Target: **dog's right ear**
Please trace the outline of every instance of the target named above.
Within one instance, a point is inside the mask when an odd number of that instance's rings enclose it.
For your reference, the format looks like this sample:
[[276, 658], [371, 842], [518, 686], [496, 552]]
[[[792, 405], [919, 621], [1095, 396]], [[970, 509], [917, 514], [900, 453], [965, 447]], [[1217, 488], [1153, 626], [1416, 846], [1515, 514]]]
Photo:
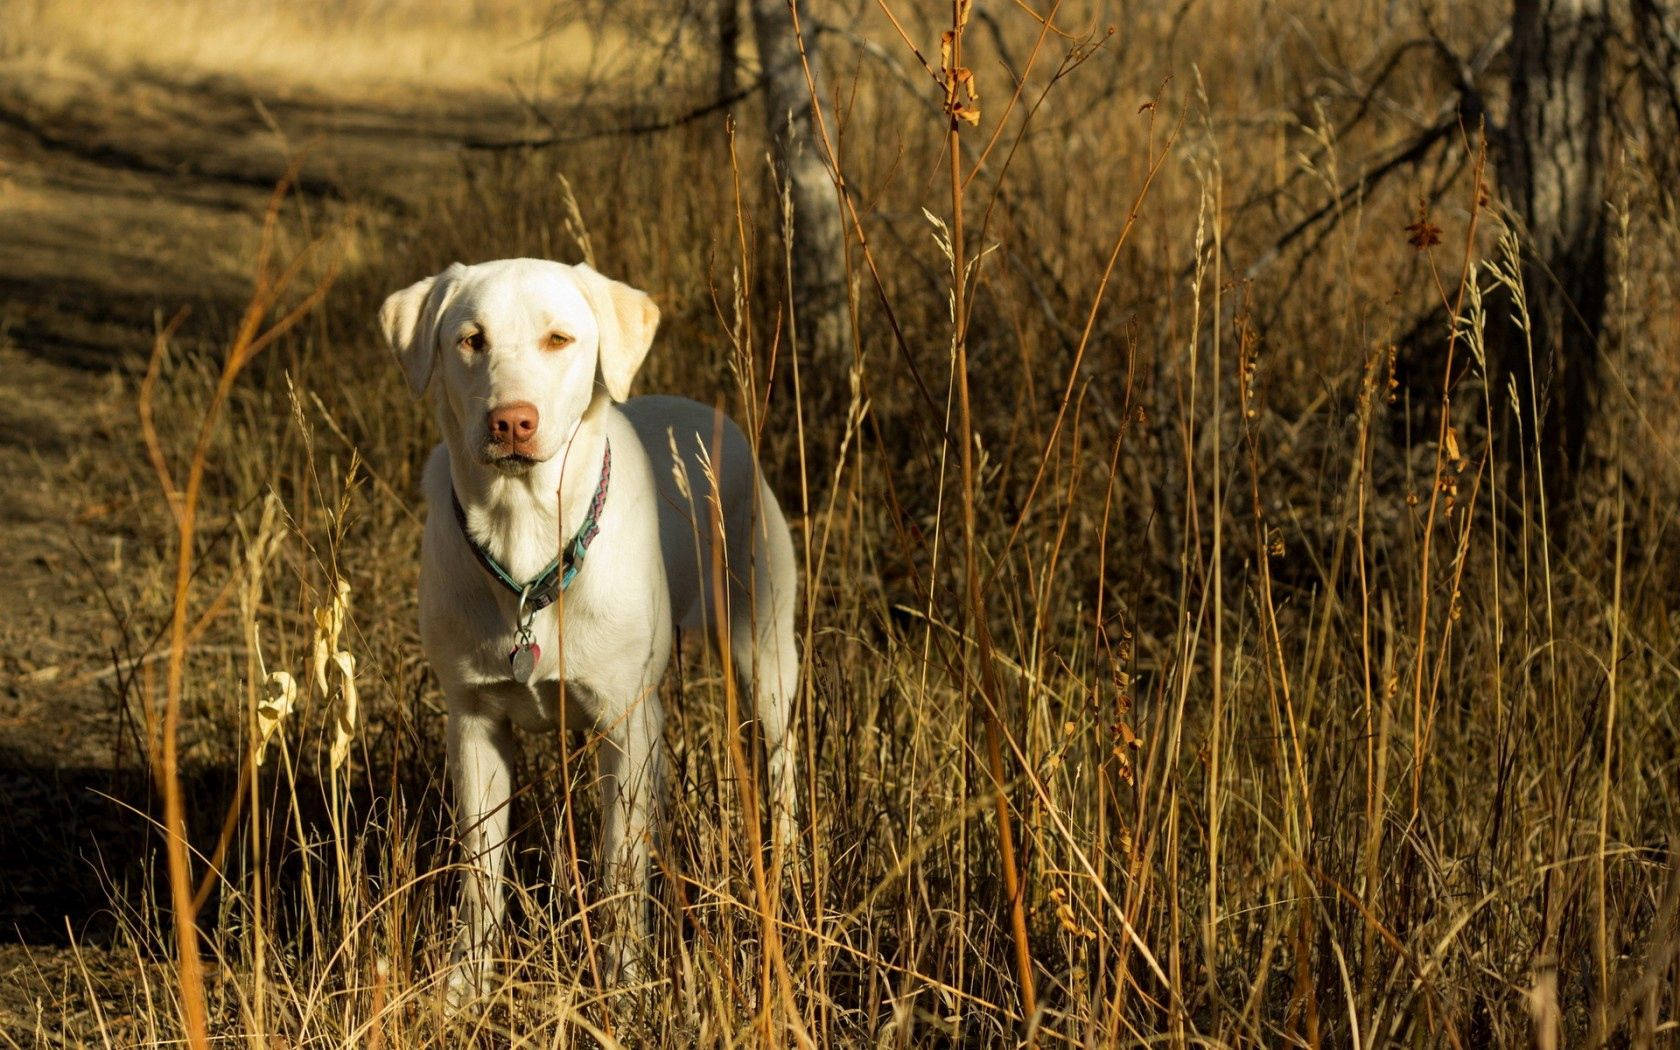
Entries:
[[465, 266], [455, 263], [438, 275], [426, 278], [388, 296], [379, 312], [380, 325], [388, 344], [398, 359], [414, 397], [423, 396], [429, 384], [437, 352], [437, 326], [441, 310], [451, 297]]

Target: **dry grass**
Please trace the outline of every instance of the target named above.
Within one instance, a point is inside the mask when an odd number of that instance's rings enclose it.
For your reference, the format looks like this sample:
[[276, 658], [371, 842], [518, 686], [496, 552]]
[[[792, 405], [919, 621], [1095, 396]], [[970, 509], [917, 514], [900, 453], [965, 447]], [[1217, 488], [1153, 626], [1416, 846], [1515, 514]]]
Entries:
[[[324, 306], [252, 366], [211, 442], [190, 612], [234, 649], [191, 651], [182, 698], [189, 773], [192, 842], [205, 855], [236, 804], [203, 930], [211, 1035], [256, 1046], [685, 1045], [1664, 1045], [1680, 1025], [1680, 642], [1674, 631], [1676, 452], [1671, 292], [1680, 235], [1630, 137], [1611, 184], [1621, 223], [1607, 394], [1578, 502], [1544, 509], [1533, 473], [1500, 469], [1482, 363], [1482, 298], [1507, 269], [1508, 235], [1495, 205], [1479, 203], [1475, 141], [1449, 144], [1280, 249], [1277, 239], [1440, 103], [1439, 72], [1426, 57], [1401, 62], [1369, 112], [1352, 121], [1385, 55], [1426, 28], [1394, 5], [1253, 4], [1185, 17], [1140, 13], [1117, 32], [1064, 4], [996, 150], [963, 193], [972, 277], [964, 338], [952, 341], [949, 157], [937, 101], [903, 45], [867, 11], [851, 37], [828, 37], [842, 101], [842, 154], [879, 281], [853, 252], [861, 344], [851, 361], [815, 361], [788, 347], [779, 206], [758, 135], [713, 121], [549, 152], [479, 153], [404, 223], [379, 226], [383, 254], [348, 267]], [[384, 292], [448, 262], [520, 254], [583, 256], [655, 293], [668, 319], [640, 389], [691, 393], [758, 420], [761, 455], [796, 521], [807, 572], [804, 861], [788, 873], [778, 901], [787, 994], [761, 979], [762, 936], [719, 672], [694, 648], [667, 684], [675, 789], [658, 890], [658, 968], [645, 988], [600, 988], [587, 967], [567, 841], [575, 827], [586, 869], [590, 804], [572, 821], [559, 768], [587, 782], [589, 740], [524, 738], [525, 789], [516, 803], [518, 895], [497, 989], [480, 1008], [450, 1020], [439, 1007], [455, 875], [443, 826], [441, 713], [414, 639], [418, 471], [432, 434], [373, 340], [368, 322]], [[83, 1022], [77, 1040], [163, 1046], [184, 1032], [166, 908], [136, 891], [118, 895], [129, 967], [88, 982], [121, 1011]], [[959, 148], [984, 144], [1019, 71], [1039, 30], [1020, 7], [998, 7], [996, 36], [970, 26], [967, 49], [986, 108]], [[986, 697], [995, 702], [1039, 1010], [1023, 1015], [986, 750]], [[163, 357], [156, 418], [191, 420], [214, 387], [217, 357], [178, 348]], [[229, 776], [261, 736], [261, 677], [282, 669], [303, 686], [243, 799]], [[353, 653], [360, 716], [345, 723], [345, 675], [312, 671], [319, 619], [347, 583], [350, 606], [333, 650]], [[974, 444], [967, 487], [957, 457], [957, 346], [969, 359]], [[1497, 22], [1493, 2], [1456, 9], [1442, 32], [1469, 52]], [[1422, 197], [1445, 241], [1422, 253], [1405, 241]], [[148, 638], [170, 611], [155, 583], [129, 631]], [[965, 575], [963, 517], [972, 516], [979, 598]], [[937, 55], [938, 21], [909, 22], [925, 54]], [[165, 458], [183, 456], [193, 430], [164, 428]], [[696, 68], [677, 95], [703, 99], [709, 78]], [[343, 766], [330, 757], [341, 730], [354, 740]]]

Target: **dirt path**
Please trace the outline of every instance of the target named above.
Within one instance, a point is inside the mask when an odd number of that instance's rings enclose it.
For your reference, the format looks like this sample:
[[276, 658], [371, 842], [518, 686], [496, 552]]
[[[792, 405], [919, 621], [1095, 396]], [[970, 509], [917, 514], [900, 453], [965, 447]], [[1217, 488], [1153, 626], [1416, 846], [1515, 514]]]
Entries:
[[131, 728], [124, 725], [112, 670], [123, 587], [115, 587], [141, 538], [131, 525], [134, 508], [155, 499], [135, 422], [131, 378], [143, 367], [158, 320], [188, 306], [197, 333], [223, 333], [242, 304], [262, 209], [291, 152], [307, 143], [310, 155], [300, 186], [305, 206], [326, 219], [353, 207], [400, 215], [430, 176], [458, 166], [457, 134], [493, 123], [517, 132], [519, 116], [504, 103], [435, 100], [420, 112], [398, 112], [316, 98], [263, 98], [229, 83], [175, 84], [137, 74], [116, 80], [90, 69], [60, 68], [52, 75], [0, 65], [0, 478], [0, 765], [0, 1032], [30, 1046], [40, 1016], [49, 1031], [63, 1014], [89, 1008], [69, 940], [83, 942], [97, 983], [100, 938], [111, 926], [100, 858], [144, 842], [144, 825], [115, 800], [148, 798]]

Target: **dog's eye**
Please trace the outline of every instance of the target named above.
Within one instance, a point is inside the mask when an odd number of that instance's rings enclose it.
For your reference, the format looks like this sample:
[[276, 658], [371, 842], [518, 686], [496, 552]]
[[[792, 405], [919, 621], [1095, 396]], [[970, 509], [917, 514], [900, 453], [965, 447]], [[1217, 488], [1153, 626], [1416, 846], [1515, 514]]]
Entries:
[[488, 344], [483, 331], [475, 331], [464, 336], [461, 340], [461, 345], [468, 350], [475, 352], [482, 352]]
[[570, 336], [559, 333], [550, 333], [546, 338], [545, 345], [547, 349], [555, 351], [561, 350], [572, 344], [574, 339]]

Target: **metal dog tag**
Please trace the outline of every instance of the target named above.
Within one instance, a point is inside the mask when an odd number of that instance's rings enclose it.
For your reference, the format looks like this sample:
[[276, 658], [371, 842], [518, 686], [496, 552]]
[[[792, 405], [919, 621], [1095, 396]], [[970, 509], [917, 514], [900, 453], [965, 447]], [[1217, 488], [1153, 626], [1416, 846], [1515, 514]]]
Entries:
[[513, 678], [522, 684], [530, 684], [534, 677], [541, 655], [540, 646], [534, 642], [517, 645], [508, 656]]

